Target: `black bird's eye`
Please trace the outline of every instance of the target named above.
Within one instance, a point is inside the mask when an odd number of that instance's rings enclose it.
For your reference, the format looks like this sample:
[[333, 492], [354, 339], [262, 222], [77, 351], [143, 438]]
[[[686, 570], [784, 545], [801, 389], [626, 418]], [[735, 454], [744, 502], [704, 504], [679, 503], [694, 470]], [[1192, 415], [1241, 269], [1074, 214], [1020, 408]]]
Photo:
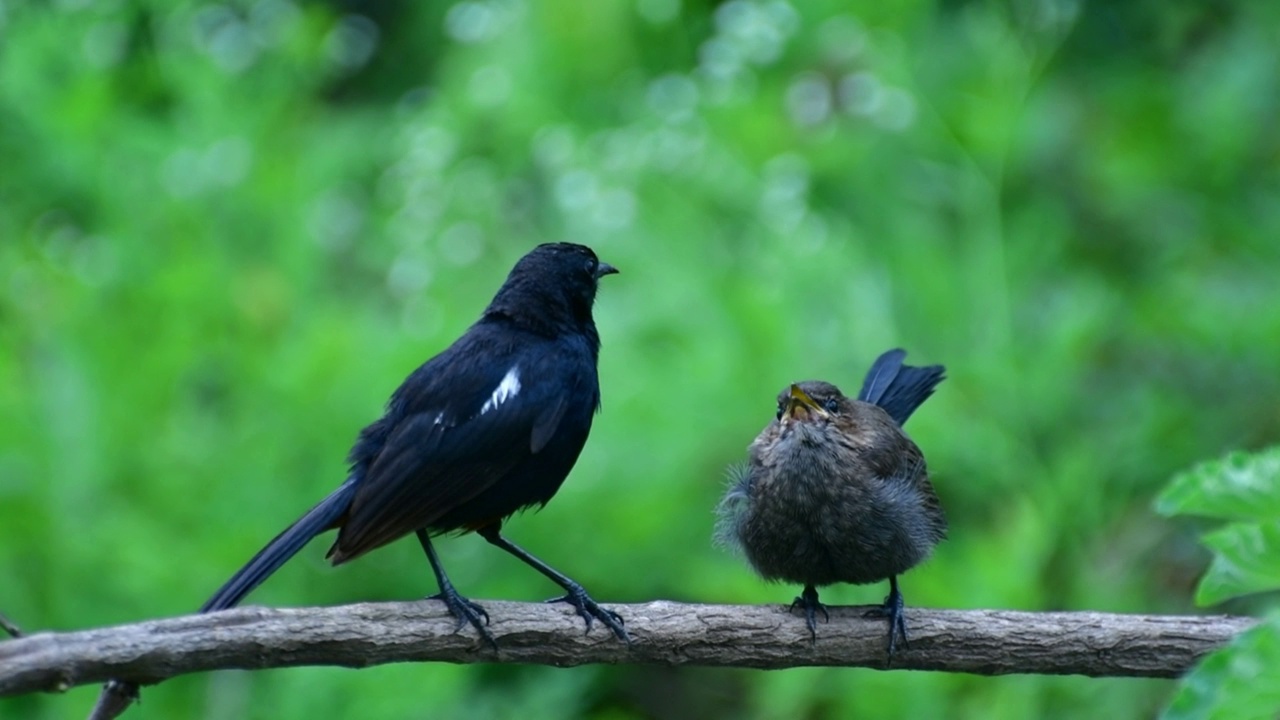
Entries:
[[839, 405], [836, 398], [829, 398], [823, 402], [823, 406], [828, 412], [835, 413], [838, 409]]

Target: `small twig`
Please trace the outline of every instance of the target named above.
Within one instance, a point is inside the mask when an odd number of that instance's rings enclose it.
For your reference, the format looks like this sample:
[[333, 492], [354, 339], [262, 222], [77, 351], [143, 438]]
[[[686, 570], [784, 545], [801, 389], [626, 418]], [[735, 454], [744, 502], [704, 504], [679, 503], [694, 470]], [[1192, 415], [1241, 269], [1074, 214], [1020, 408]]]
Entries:
[[15, 638], [19, 638], [23, 636], [21, 629], [6, 616], [2, 613], [0, 613], [0, 629], [2, 629], [12, 637]]
[[[500, 650], [494, 653], [468, 631], [455, 632], [456, 623], [437, 602], [409, 602], [292, 609], [247, 608], [68, 633], [40, 633], [0, 644], [0, 696], [63, 689], [116, 677], [146, 685], [181, 674], [229, 668], [252, 669], [309, 665], [360, 667], [407, 661], [531, 663], [564, 666], [592, 663], [727, 666], [774, 669], [802, 666], [885, 667], [885, 622], [864, 618], [865, 607], [833, 607], [812, 644], [804, 621], [781, 606], [692, 605], [669, 602], [610, 606], [622, 614], [635, 641], [630, 647], [599, 626], [587, 635], [571, 609], [553, 605], [485, 601]], [[985, 674], [1078, 674], [1092, 676], [1175, 677], [1257, 621], [1246, 617], [1164, 616], [996, 611], [956, 611], [907, 608], [911, 645], [894, 656], [892, 668]]]

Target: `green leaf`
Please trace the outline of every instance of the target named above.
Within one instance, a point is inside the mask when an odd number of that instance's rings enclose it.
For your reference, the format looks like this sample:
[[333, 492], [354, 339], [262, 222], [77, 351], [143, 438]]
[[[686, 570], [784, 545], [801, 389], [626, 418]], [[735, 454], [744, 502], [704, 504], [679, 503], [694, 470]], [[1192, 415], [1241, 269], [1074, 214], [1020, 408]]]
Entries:
[[1280, 613], [1273, 613], [1257, 626], [1234, 639], [1229, 645], [1207, 656], [1183, 681], [1178, 692], [1162, 716], [1163, 720], [1254, 720], [1273, 719], [1280, 716]]
[[1257, 453], [1234, 452], [1221, 459], [1203, 463], [1174, 477], [1170, 484], [1156, 501], [1156, 511], [1164, 515], [1187, 514], [1234, 519], [1267, 521], [1280, 517], [1280, 445]]
[[1214, 552], [1213, 560], [1197, 591], [1196, 602], [1202, 605], [1212, 605], [1232, 597], [1280, 588], [1280, 519], [1265, 523], [1237, 523], [1205, 535], [1202, 541]]

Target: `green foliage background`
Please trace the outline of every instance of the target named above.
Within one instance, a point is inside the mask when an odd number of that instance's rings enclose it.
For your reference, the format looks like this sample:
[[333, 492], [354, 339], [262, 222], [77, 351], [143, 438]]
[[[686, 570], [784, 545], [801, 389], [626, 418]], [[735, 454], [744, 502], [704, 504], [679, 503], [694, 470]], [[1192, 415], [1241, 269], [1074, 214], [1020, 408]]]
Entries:
[[[473, 322], [515, 259], [538, 241], [580, 240], [620, 268], [598, 299], [604, 412], [571, 479], [548, 509], [512, 520], [510, 536], [574, 576], [603, 601], [786, 602], [794, 588], [765, 585], [708, 540], [724, 472], [769, 417], [775, 392], [787, 382], [816, 376], [854, 387], [879, 351], [903, 345], [919, 363], [945, 362], [950, 378], [911, 422], [952, 523], [951, 539], [902, 582], [908, 605], [1187, 613], [1206, 558], [1187, 523], [1158, 519], [1148, 508], [1172, 472], [1229, 449], [1262, 447], [1280, 438], [1280, 61], [1280, 4], [1241, 2], [754, 2], [491, 0], [447, 3], [3, 1], [0, 19], [0, 609], [30, 630], [81, 628], [189, 612], [268, 539], [342, 480], [344, 451], [404, 375]], [[808, 669], [773, 673], [632, 667], [573, 668], [400, 665], [367, 670], [305, 669], [183, 677], [149, 690], [136, 717], [912, 718], [1145, 717], [1160, 709], [1174, 689], [1170, 682]], [[419, 548], [404, 541], [340, 570], [326, 568], [318, 541], [250, 598], [256, 604], [305, 605], [419, 597], [435, 590]], [[440, 544], [454, 582], [473, 598], [544, 599], [555, 588], [474, 537]], [[89, 709], [96, 687], [0, 701], [3, 718], [69, 718]], [[876, 603], [884, 587], [838, 587], [823, 592], [830, 603]]]
[[1232, 642], [1208, 655], [1179, 683], [1179, 690], [1162, 716], [1166, 720], [1235, 720], [1275, 718], [1280, 708], [1280, 610], [1274, 601], [1280, 586], [1280, 445], [1254, 453], [1237, 451], [1179, 473], [1159, 495], [1154, 508], [1163, 515], [1195, 515], [1229, 521], [1225, 525], [1203, 535], [1202, 543], [1212, 551], [1213, 559], [1197, 588], [1196, 601], [1203, 605], [1219, 604], [1231, 598], [1268, 593], [1272, 596], [1268, 608], [1265, 600], [1257, 606], [1266, 615], [1255, 627], [1238, 635]]

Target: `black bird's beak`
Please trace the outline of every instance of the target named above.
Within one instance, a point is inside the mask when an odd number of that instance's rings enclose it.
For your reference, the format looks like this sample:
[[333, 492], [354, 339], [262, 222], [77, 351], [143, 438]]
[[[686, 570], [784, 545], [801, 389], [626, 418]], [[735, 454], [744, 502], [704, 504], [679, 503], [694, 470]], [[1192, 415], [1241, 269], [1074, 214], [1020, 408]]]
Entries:
[[619, 270], [613, 266], [603, 262], [599, 262], [596, 270], [595, 277], [597, 280], [607, 275], [614, 274], [618, 274]]
[[790, 395], [787, 406], [785, 416], [794, 421], [799, 420], [807, 420], [813, 415], [828, 417], [828, 412], [823, 408], [796, 384], [791, 384], [790, 389]]

